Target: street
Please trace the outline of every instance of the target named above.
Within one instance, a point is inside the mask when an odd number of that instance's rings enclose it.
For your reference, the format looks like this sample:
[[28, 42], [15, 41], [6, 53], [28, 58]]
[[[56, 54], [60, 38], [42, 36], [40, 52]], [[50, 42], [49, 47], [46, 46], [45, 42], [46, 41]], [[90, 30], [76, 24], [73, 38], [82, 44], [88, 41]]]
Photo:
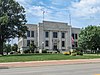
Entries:
[[100, 74], [100, 63], [92, 63], [90, 64], [80, 64], [66, 65], [62, 65], [48, 66], [33, 67], [29, 67], [17, 68], [11, 68], [5, 69], [7, 68], [3, 69], [0, 69], [0, 75], [96, 75]]

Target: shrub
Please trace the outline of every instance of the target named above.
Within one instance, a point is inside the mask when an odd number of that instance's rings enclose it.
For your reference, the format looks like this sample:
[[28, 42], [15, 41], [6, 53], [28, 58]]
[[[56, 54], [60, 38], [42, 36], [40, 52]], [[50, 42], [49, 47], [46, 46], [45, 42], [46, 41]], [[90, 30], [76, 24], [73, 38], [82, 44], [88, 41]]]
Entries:
[[47, 48], [46, 50], [42, 50], [42, 53], [47, 53]]
[[10, 54], [16, 54], [16, 52], [15, 51], [11, 51], [11, 52], [8, 53]]
[[84, 52], [77, 52], [77, 55], [81, 55], [82, 57], [83, 53]]
[[39, 53], [39, 51], [35, 51], [35, 53]]
[[65, 52], [62, 54], [66, 55], [70, 55], [72, 53], [68, 52]]
[[78, 54], [75, 52], [70, 54], [73, 56], [76, 56]]
[[30, 53], [30, 52], [29, 48], [28, 50], [25, 50], [22, 52], [26, 53]]

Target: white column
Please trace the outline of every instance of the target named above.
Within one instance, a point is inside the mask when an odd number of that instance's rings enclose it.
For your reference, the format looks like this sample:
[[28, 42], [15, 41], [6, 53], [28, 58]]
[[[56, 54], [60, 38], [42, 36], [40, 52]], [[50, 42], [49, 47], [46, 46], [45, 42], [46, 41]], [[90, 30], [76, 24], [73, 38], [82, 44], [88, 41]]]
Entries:
[[71, 25], [70, 27], [70, 46], [72, 50], [72, 34]]
[[61, 50], [61, 40], [62, 42], [61, 37], [61, 32], [58, 32], [58, 41], [59, 39], [58, 45], [58, 49]]
[[67, 45], [68, 39], [68, 31], [66, 31], [65, 34], [65, 47], [66, 51], [68, 48], [68, 43]]
[[39, 31], [39, 24], [37, 27], [37, 35], [39, 36], [37, 36], [38, 48], [39, 50], [40, 44], [40, 39], [39, 41], [40, 36], [38, 35], [40, 34]]
[[52, 31], [50, 31], [49, 34], [49, 39], [50, 37], [49, 42], [49, 49], [52, 50], [52, 45], [53, 47], [52, 43], [53, 45], [52, 40]]

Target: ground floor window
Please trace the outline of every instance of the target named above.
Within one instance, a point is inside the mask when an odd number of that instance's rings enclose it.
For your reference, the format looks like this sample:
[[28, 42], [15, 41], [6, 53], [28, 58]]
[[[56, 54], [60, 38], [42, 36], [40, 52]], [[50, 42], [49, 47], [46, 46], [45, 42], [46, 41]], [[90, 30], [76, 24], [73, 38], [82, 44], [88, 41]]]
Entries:
[[76, 42], [75, 41], [72, 45], [72, 48], [74, 48], [78, 47], [78, 43]]
[[27, 40], [27, 46], [31, 45], [30, 44], [30, 40]]
[[65, 41], [62, 41], [62, 47], [65, 47]]
[[32, 41], [30, 42], [34, 44], [34, 40], [30, 40]]
[[45, 42], [45, 46], [48, 47], [49, 45], [49, 41], [47, 39]]

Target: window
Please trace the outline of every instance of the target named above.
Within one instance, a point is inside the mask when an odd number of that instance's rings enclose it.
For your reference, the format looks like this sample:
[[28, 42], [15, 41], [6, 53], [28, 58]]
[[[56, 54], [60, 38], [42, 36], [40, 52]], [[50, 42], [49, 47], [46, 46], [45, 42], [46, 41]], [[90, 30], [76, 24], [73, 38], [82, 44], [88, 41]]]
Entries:
[[62, 47], [65, 47], [65, 41], [62, 41]]
[[76, 41], [75, 43], [75, 47], [78, 47], [78, 45]]
[[72, 33], [72, 37], [74, 40], [74, 33]]
[[77, 34], [72, 33], [73, 40], [74, 39], [78, 39]]
[[30, 37], [30, 31], [27, 31], [27, 37]]
[[62, 32], [62, 38], [65, 38], [65, 34], [66, 33]]
[[62, 51], [66, 51], [66, 49], [62, 49]]
[[53, 32], [53, 38], [57, 38], [57, 34], [58, 36], [57, 32]]
[[30, 40], [27, 40], [27, 46], [31, 45], [30, 44]]
[[34, 40], [30, 40], [32, 41], [30, 42], [34, 44]]
[[76, 47], [74, 46], [76, 45], [72, 44], [72, 48]]
[[49, 41], [47, 39], [45, 42], [45, 46], [48, 47], [49, 45]]
[[78, 43], [76, 42], [75, 41], [73, 45], [72, 43], [72, 48], [74, 48], [78, 47]]
[[45, 32], [45, 37], [48, 38], [49, 36], [49, 32]]
[[77, 39], [77, 34], [75, 34], [75, 39]]
[[31, 31], [31, 37], [34, 37], [34, 31]]

